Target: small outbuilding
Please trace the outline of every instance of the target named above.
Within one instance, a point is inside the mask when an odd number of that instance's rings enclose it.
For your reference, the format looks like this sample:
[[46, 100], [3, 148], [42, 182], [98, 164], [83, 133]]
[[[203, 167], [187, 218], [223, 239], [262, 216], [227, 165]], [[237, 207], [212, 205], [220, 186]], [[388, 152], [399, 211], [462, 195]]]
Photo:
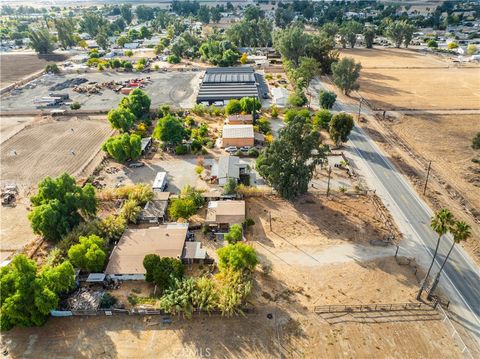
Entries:
[[226, 120], [225, 123], [229, 125], [239, 125], [252, 124], [253, 122], [253, 117], [254, 116], [250, 115], [234, 114], [236, 115], [229, 115]]
[[245, 220], [245, 201], [241, 200], [240, 201], [232, 200], [227, 200], [223, 201], [212, 201], [208, 203], [207, 212], [205, 222], [207, 225], [214, 226], [221, 228], [227, 228], [233, 224], [242, 224]]
[[148, 201], [140, 213], [139, 218], [139, 223], [153, 223], [158, 224], [163, 223], [166, 219], [166, 212], [170, 195], [170, 192], [153, 192], [154, 196], [152, 200]]
[[248, 164], [240, 162], [240, 158], [237, 156], [221, 156], [218, 161], [213, 164], [211, 172], [211, 178], [212, 182], [217, 182], [220, 186], [224, 186], [230, 178], [234, 179], [237, 183], [241, 182], [247, 184], [245, 185], [250, 185], [250, 172]]
[[250, 147], [254, 145], [254, 132], [253, 125], [224, 125], [222, 133], [222, 147], [236, 146], [237, 147], [250, 146]]

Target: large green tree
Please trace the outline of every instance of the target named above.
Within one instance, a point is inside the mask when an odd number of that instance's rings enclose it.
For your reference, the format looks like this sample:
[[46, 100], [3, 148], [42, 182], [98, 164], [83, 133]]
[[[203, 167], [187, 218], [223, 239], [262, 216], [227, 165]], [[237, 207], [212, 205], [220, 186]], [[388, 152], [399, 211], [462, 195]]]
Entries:
[[55, 179], [47, 177], [40, 182], [37, 194], [31, 197], [31, 201], [33, 209], [29, 216], [33, 231], [38, 234], [43, 235], [45, 239], [57, 241], [81, 221], [82, 215], [87, 216], [93, 216], [96, 212], [97, 204], [94, 187], [90, 184], [85, 185], [83, 188], [76, 185], [75, 178], [65, 173]]
[[101, 272], [104, 266], [106, 257], [105, 248], [105, 240], [95, 235], [91, 235], [87, 237], [83, 236], [79, 237], [79, 243], [71, 247], [68, 251], [68, 256], [72, 264], [77, 268], [91, 272]]
[[373, 46], [374, 41], [375, 37], [375, 28], [372, 26], [366, 26], [364, 29], [363, 33], [365, 41], [365, 44], [366, 48], [372, 48]]
[[141, 138], [138, 134], [133, 134], [123, 133], [125, 134], [110, 137], [102, 146], [102, 149], [110, 155], [111, 157], [120, 162], [125, 162], [128, 160], [136, 160], [141, 154]]
[[55, 27], [57, 31], [58, 40], [63, 48], [66, 49], [76, 45], [75, 32], [75, 23], [73, 19], [69, 18], [55, 18], [54, 21]]
[[240, 242], [234, 244], [230, 244], [217, 250], [217, 253], [219, 257], [219, 269], [224, 270], [232, 269], [236, 271], [248, 271], [252, 272], [258, 263], [258, 259], [255, 250], [250, 246]]
[[182, 262], [177, 259], [166, 257], [161, 258], [155, 254], [151, 254], [144, 256], [143, 265], [146, 270], [146, 274], [145, 278], [147, 282], [155, 283], [161, 292], [175, 287], [176, 280], [182, 280], [184, 270]]
[[360, 75], [361, 67], [361, 63], [356, 63], [353, 58], [345, 57], [337, 63], [332, 64], [333, 82], [348, 96], [352, 90], [358, 90], [359, 88], [358, 79]]
[[128, 132], [135, 122], [135, 116], [128, 108], [120, 107], [116, 109], [113, 109], [108, 113], [107, 118], [111, 124], [113, 128], [117, 129], [123, 132]]
[[342, 39], [342, 45], [344, 45], [344, 48], [347, 43], [349, 44], [351, 48], [354, 48], [356, 44], [357, 38], [357, 34], [358, 34], [362, 33], [363, 29], [363, 25], [356, 21], [352, 20], [343, 24], [340, 30], [340, 32]]
[[265, 148], [258, 158], [256, 164], [257, 169], [262, 177], [283, 197], [289, 200], [293, 200], [301, 194], [306, 193], [315, 168], [319, 164], [323, 162], [325, 158], [324, 149], [321, 145], [320, 133], [312, 130], [311, 122], [302, 116], [295, 116], [280, 132], [279, 137], [272, 142], [267, 148]]
[[67, 261], [55, 267], [46, 267], [39, 272], [34, 261], [30, 260], [25, 255], [16, 255], [8, 265], [0, 268], [0, 311], [1, 315], [0, 328], [3, 330], [7, 330], [15, 326], [40, 326], [45, 322], [49, 315], [51, 310], [57, 308], [59, 301], [59, 294], [67, 292], [75, 287], [75, 274], [72, 265]]
[[354, 125], [353, 117], [350, 115], [342, 112], [337, 114], [333, 116], [329, 123], [329, 133], [331, 138], [337, 146], [347, 141], [351, 131], [353, 129]]
[[53, 52], [54, 48], [55, 48], [53, 38], [50, 34], [48, 28], [43, 28], [39, 29], [30, 29], [29, 31], [30, 47], [34, 49], [37, 53], [42, 54], [47, 54]]
[[80, 30], [87, 33], [92, 37], [96, 36], [101, 28], [108, 25], [108, 21], [98, 13], [93, 12], [88, 10], [82, 17], [80, 24]]
[[273, 42], [274, 46], [280, 53], [284, 57], [288, 59], [293, 62], [295, 66], [299, 65], [300, 58], [306, 54], [306, 50], [309, 43], [309, 37], [304, 32], [302, 28], [298, 26], [292, 26], [284, 30], [276, 31], [273, 36]]
[[158, 120], [158, 121], [153, 134], [153, 137], [162, 141], [163, 142], [173, 146], [180, 144], [187, 136], [187, 133], [181, 121], [177, 118], [170, 114], [169, 114]]
[[137, 119], [141, 119], [143, 117], [148, 115], [150, 110], [151, 100], [146, 93], [142, 90], [137, 88], [132, 91], [128, 96], [123, 98], [120, 103], [119, 107], [127, 108], [135, 115]]

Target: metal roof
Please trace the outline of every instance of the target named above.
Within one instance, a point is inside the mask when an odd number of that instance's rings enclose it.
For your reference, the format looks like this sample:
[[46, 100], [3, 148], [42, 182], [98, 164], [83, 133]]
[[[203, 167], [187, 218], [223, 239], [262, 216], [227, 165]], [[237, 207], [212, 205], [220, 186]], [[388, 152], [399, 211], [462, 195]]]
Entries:
[[213, 68], [207, 69], [197, 96], [197, 102], [212, 101], [235, 99], [239, 99], [243, 97], [252, 97], [259, 98], [258, 89], [256, 81], [254, 69], [249, 67], [230, 67], [228, 68]]
[[253, 138], [254, 136], [253, 125], [224, 125], [223, 128], [222, 134], [222, 138]]

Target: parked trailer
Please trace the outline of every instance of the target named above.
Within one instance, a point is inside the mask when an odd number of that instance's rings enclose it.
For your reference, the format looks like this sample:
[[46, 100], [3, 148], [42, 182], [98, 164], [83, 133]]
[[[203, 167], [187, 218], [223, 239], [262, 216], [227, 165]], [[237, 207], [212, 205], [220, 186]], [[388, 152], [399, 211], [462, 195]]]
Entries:
[[152, 186], [152, 190], [155, 192], [164, 192], [168, 186], [167, 176], [167, 172], [158, 172], [156, 176]]

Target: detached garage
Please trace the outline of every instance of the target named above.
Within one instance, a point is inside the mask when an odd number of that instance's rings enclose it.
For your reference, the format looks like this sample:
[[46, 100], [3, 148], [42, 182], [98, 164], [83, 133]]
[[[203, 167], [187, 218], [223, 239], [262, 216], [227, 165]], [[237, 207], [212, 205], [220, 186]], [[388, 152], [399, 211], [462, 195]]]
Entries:
[[222, 133], [222, 147], [236, 146], [237, 147], [250, 146], [251, 148], [254, 144], [254, 134], [253, 125], [224, 125]]

